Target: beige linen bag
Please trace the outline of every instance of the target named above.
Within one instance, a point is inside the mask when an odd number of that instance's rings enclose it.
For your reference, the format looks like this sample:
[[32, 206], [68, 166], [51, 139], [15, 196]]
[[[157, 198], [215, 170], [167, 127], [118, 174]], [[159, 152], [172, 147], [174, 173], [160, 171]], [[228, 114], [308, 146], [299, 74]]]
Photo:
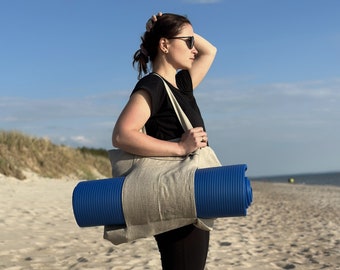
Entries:
[[[114, 244], [119, 244], [129, 242], [137, 239], [151, 236], [190, 224], [193, 224], [204, 230], [211, 230], [213, 225], [213, 220], [198, 219], [197, 217], [194, 194], [194, 177], [195, 171], [199, 168], [216, 167], [221, 165], [213, 150], [207, 146], [194, 152], [187, 156], [183, 157], [143, 157], [129, 154], [121, 150], [109, 150], [109, 155], [112, 166], [112, 171], [113, 177], [125, 176], [122, 192], [122, 200], [123, 210], [126, 226], [104, 226], [104, 238], [110, 241]], [[178, 103], [165, 81], [163, 80], [166, 89], [179, 120], [185, 130], [191, 129], [192, 125]]]

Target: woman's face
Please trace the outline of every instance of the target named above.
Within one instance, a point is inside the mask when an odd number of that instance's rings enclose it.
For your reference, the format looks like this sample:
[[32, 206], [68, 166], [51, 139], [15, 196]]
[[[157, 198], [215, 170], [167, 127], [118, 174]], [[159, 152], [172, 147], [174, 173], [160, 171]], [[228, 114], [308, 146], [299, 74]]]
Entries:
[[190, 38], [186, 37], [193, 37], [194, 33], [192, 26], [189, 24], [185, 24], [182, 29], [180, 33], [176, 36], [168, 40], [168, 50], [169, 52], [167, 56], [168, 61], [177, 69], [190, 69], [195, 59], [196, 53], [198, 53], [194, 45], [190, 50]]

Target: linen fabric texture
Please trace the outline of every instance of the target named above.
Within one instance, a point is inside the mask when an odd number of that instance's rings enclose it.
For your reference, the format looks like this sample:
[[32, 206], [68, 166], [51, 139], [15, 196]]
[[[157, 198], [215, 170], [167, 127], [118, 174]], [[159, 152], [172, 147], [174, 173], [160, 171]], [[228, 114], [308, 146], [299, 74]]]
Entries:
[[[114, 149], [109, 151], [109, 156], [112, 167], [112, 178], [125, 176], [122, 192], [122, 203], [124, 216], [126, 225], [122, 226], [113, 225], [104, 227], [104, 238], [117, 245], [138, 239], [156, 235], [168, 231], [187, 225], [193, 224], [199, 228], [208, 231], [212, 230], [213, 224], [213, 219], [201, 219], [197, 217], [195, 202], [194, 181], [195, 171], [200, 168], [217, 167], [221, 165], [212, 148], [208, 146], [197, 150], [187, 156], [181, 157], [143, 157], [127, 153], [119, 149]], [[162, 79], [174, 109], [184, 130], [192, 129], [190, 121], [184, 113], [165, 81]]]

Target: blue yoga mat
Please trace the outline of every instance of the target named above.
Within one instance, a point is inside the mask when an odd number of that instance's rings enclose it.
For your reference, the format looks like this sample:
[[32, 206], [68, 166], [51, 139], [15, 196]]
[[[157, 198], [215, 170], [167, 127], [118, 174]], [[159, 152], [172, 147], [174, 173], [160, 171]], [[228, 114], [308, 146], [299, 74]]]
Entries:
[[81, 227], [85, 227], [105, 225], [125, 225], [125, 221], [123, 213], [122, 202], [122, 190], [125, 177], [119, 177], [119, 178], [85, 181], [78, 183], [73, 192], [72, 201], [74, 214], [77, 224]]
[[[245, 177], [246, 165], [234, 165], [230, 166], [226, 166], [203, 169], [196, 169], [194, 183], [197, 218], [211, 218], [241, 216], [245, 216], [252, 201], [252, 190], [249, 179]], [[125, 177], [119, 177], [119, 178], [85, 181], [78, 183], [73, 192], [72, 201], [74, 215], [77, 223], [80, 227], [84, 227], [108, 225], [125, 225], [122, 203], [122, 190]]]
[[194, 184], [195, 190], [195, 199], [197, 216], [200, 218], [211, 218], [226, 217], [245, 216], [247, 213], [247, 209], [250, 205], [252, 201], [252, 191], [249, 179], [245, 177], [246, 165], [236, 165], [232, 166], [226, 166], [202, 169], [198, 169], [195, 174], [195, 180]]

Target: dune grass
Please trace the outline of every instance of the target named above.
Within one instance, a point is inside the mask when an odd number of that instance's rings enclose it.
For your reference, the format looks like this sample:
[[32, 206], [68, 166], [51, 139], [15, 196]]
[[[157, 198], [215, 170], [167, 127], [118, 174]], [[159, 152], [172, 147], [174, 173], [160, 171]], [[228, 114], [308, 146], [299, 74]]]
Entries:
[[45, 177], [56, 178], [61, 178], [66, 177], [80, 179], [95, 179], [103, 177], [110, 177], [111, 173], [111, 166], [105, 149], [96, 149], [83, 147], [81, 148], [74, 148], [62, 145], [53, 144], [50, 140], [46, 139], [29, 136], [17, 131], [0, 131], [0, 173], [8, 176], [12, 176], [21, 179], [26, 179], [24, 171], [31, 171]]

